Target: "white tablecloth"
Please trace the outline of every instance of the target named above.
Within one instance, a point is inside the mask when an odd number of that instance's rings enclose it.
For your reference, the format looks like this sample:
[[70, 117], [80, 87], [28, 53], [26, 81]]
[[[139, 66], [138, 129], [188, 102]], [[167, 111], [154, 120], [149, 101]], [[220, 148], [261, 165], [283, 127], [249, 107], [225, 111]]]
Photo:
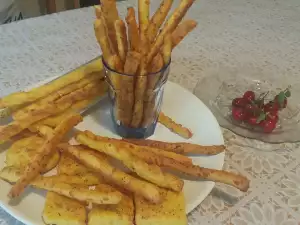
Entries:
[[[195, 19], [199, 22], [198, 28], [174, 51], [171, 76], [172, 80], [192, 91], [200, 79], [217, 71], [225, 72], [235, 68], [246, 73], [253, 71], [261, 75], [265, 79], [272, 76], [278, 78], [278, 83], [282, 79], [287, 79], [292, 83], [300, 80], [300, 0], [203, 0], [196, 2], [187, 17]], [[280, 150], [274, 152], [263, 152], [245, 147], [239, 147], [236, 143], [256, 146], [260, 143], [238, 137], [227, 131], [223, 131], [228, 147], [226, 154], [225, 169], [242, 173], [251, 179], [251, 187], [247, 193], [242, 193], [231, 187], [217, 184], [210, 195], [189, 216], [189, 224], [213, 225], [226, 224], [243, 225], [247, 224], [260, 225], [297, 225], [300, 220], [300, 152], [298, 144], [285, 144], [277, 146]], [[49, 77], [65, 73], [75, 68], [99, 55], [99, 48], [94, 37], [92, 24], [94, 17], [93, 8], [85, 8], [0, 26], [0, 96], [3, 96]], [[0, 209], [0, 225], [8, 224], [10, 225], [20, 223]], [[128, 5], [136, 5], [136, 0], [130, 0], [118, 4], [123, 16]], [[153, 1], [153, 10], [158, 5], [159, 1]]]

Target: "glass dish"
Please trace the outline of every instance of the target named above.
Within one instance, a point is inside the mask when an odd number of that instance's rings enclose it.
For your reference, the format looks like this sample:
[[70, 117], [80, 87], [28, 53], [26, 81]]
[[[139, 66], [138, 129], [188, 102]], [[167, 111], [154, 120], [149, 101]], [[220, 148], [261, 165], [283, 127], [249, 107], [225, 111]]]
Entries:
[[[221, 127], [228, 129], [236, 134], [244, 137], [269, 143], [276, 144], [287, 142], [296, 142], [300, 141], [300, 100], [300, 84], [287, 84], [284, 80], [266, 79], [262, 79], [256, 76], [234, 73], [235, 72], [228, 74], [217, 74], [206, 77], [198, 82], [194, 91], [194, 94], [208, 106], [217, 119]], [[291, 96], [288, 100], [287, 108], [286, 108], [279, 112], [279, 120], [275, 129], [272, 133], [264, 133], [261, 128], [253, 127], [242, 122], [238, 122], [232, 119], [231, 112], [231, 106], [233, 98], [242, 97], [244, 92], [250, 90], [255, 92], [256, 96], [269, 92], [265, 99], [267, 101], [274, 98], [279, 92], [284, 90], [290, 86]]]
[[146, 138], [150, 136], [154, 133], [156, 127], [158, 116], [160, 112], [165, 84], [168, 77], [171, 61], [159, 71], [155, 73], [151, 73], [144, 76], [130, 75], [122, 73], [119, 73], [110, 68], [104, 60], [102, 60], [103, 62], [106, 80], [109, 86], [109, 97], [111, 104], [111, 115], [115, 129], [118, 135], [124, 138]]

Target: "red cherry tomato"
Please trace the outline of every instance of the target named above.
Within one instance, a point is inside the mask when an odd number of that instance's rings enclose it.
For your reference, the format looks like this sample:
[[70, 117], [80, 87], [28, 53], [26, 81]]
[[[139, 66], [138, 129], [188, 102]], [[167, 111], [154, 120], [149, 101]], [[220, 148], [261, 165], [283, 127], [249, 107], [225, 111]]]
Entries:
[[276, 123], [278, 123], [273, 120], [265, 120], [263, 124], [262, 122], [263, 130], [265, 133], [271, 133], [276, 127]]
[[277, 102], [270, 102], [265, 105], [264, 106], [264, 111], [267, 112], [277, 112], [279, 110], [279, 106]]
[[254, 126], [254, 125], [258, 125], [257, 121], [257, 117], [253, 116], [251, 118], [250, 116], [247, 120], [247, 123]]
[[232, 106], [241, 107], [245, 107], [247, 103], [247, 101], [243, 98], [235, 98], [232, 102]]
[[260, 111], [259, 107], [257, 105], [253, 104], [248, 104], [245, 106], [245, 110], [247, 114], [251, 116], [255, 116], [259, 115]]
[[233, 119], [238, 121], [242, 121], [246, 118], [246, 114], [243, 108], [235, 107], [233, 107], [232, 110], [232, 115]]
[[246, 91], [243, 96], [243, 98], [247, 100], [249, 102], [251, 102], [255, 100], [255, 93], [252, 91]]
[[278, 114], [278, 112], [276, 111], [271, 111], [273, 112], [269, 112], [267, 115], [267, 119], [275, 122], [276, 123], [277, 123], [279, 119]]

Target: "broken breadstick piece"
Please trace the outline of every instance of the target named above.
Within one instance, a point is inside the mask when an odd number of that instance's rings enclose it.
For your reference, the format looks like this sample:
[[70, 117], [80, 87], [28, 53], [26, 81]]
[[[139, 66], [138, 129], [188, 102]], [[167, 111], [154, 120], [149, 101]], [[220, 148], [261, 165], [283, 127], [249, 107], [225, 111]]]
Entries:
[[169, 117], [165, 115], [165, 114], [161, 112], [158, 119], [159, 123], [160, 123], [169, 129], [173, 132], [177, 134], [186, 139], [192, 138], [193, 134], [188, 128], [184, 127], [180, 124], [178, 124]]

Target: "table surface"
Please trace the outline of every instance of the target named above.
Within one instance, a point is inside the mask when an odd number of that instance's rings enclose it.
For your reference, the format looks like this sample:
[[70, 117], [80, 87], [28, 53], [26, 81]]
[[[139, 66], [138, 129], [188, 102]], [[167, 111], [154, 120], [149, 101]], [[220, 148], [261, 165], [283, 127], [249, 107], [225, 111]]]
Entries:
[[[246, 75], [254, 71], [264, 79], [278, 77], [278, 83], [282, 79], [287, 79], [292, 83], [300, 80], [300, 66], [299, 62], [300, 48], [300, 0], [203, 0], [195, 2], [187, 17], [197, 20], [199, 24], [197, 28], [174, 52], [170, 79], [192, 91], [200, 79], [216, 72], [220, 73], [237, 69]], [[189, 224], [213, 225], [228, 224], [242, 225], [246, 224], [283, 225], [299, 224], [300, 218], [300, 155], [299, 144], [282, 144], [277, 146], [278, 150], [274, 152], [265, 152], [242, 146], [265, 147], [262, 143], [239, 137], [224, 129], [224, 136], [228, 147], [227, 149], [224, 169], [246, 175], [251, 181], [251, 187], [247, 193], [242, 193], [233, 188], [218, 183], [209, 196], [188, 216]], [[92, 8], [85, 8], [32, 19], [6, 25], [0, 26], [0, 97], [19, 90], [32, 84], [50, 77], [65, 73], [96, 57], [100, 52], [93, 33], [93, 27], [94, 13]], [[0, 224], [22, 224], [0, 209]], [[136, 0], [130, 0], [119, 3], [120, 12], [123, 17], [127, 7], [136, 5]], [[159, 2], [153, 0], [152, 11], [156, 8]], [[175, 0], [174, 5], [180, 2]]]

